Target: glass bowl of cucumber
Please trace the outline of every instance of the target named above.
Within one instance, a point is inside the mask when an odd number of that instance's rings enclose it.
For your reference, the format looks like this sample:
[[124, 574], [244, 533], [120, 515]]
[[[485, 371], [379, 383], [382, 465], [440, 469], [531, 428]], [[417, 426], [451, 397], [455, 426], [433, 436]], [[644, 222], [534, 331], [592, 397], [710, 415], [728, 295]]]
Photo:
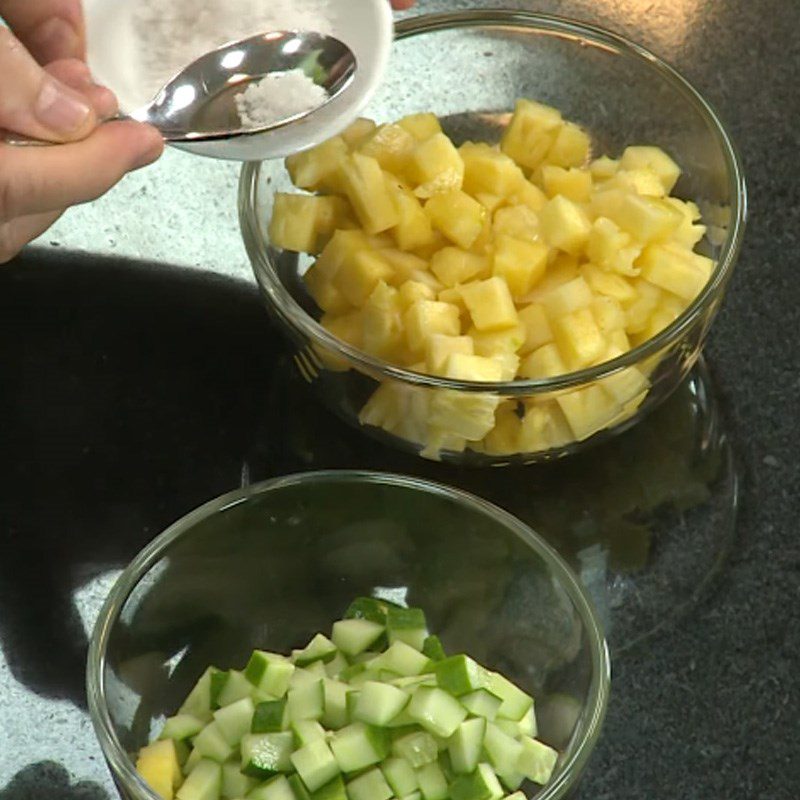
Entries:
[[740, 249], [746, 214], [746, 190], [739, 157], [717, 114], [689, 83], [653, 54], [615, 34], [577, 22], [519, 11], [484, 10], [423, 16], [399, 22], [390, 73], [362, 119], [336, 139], [287, 161], [246, 164], [241, 177], [239, 207], [243, 238], [266, 305], [290, 340], [296, 367], [320, 398], [343, 419], [382, 441], [429, 458], [479, 466], [529, 463], [562, 456], [625, 430], [659, 404], [680, 384], [696, 361], [723, 296]]
[[528, 527], [499, 508], [464, 492], [412, 478], [372, 472], [314, 472], [276, 479], [215, 499], [171, 526], [135, 558], [113, 587], [97, 621], [88, 656], [87, 687], [90, 713], [106, 760], [121, 794], [130, 800], [213, 800], [246, 797], [256, 800], [372, 800], [399, 797], [561, 799], [573, 791], [598, 739], [608, 700], [611, 667], [603, 632], [584, 589], [556, 552]]

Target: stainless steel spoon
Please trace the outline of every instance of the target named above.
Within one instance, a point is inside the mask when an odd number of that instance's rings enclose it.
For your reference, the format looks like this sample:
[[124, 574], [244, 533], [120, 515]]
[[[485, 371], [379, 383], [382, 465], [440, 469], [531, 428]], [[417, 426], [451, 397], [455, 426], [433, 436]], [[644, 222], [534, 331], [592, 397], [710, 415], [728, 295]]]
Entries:
[[[157, 128], [169, 143], [218, 142], [221, 148], [227, 140], [263, 135], [303, 120], [330, 102], [348, 87], [356, 73], [357, 61], [352, 51], [338, 39], [313, 32], [280, 31], [262, 34], [229, 44], [203, 55], [170, 80], [151, 103], [117, 119], [133, 119], [150, 124]], [[315, 107], [258, 127], [244, 127], [240, 118], [235, 100], [252, 82], [261, 80], [268, 75], [286, 72], [299, 69], [327, 91], [327, 99]], [[18, 146], [51, 145], [56, 143], [11, 136], [5, 141]]]

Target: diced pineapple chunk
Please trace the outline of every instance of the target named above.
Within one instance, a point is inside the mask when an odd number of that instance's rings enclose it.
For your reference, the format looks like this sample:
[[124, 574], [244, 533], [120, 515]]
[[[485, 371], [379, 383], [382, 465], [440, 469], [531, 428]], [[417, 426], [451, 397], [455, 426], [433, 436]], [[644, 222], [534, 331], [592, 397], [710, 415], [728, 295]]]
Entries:
[[387, 124], [380, 126], [363, 141], [358, 147], [360, 153], [375, 158], [384, 170], [388, 171], [397, 176], [403, 176], [409, 155], [416, 145], [414, 137], [403, 128], [396, 124]]
[[407, 281], [415, 279], [421, 272], [427, 274], [427, 262], [423, 259], [411, 253], [391, 248], [380, 249], [380, 254], [391, 266], [393, 271], [391, 284], [398, 287]]
[[670, 240], [675, 243], [682, 245], [688, 249], [692, 249], [703, 237], [706, 233], [707, 227], [697, 221], [701, 218], [700, 211], [695, 203], [683, 201], [677, 198], [669, 197], [665, 200], [682, 214], [683, 218], [681, 223], [671, 235]]
[[553, 108], [533, 101], [521, 99], [517, 101], [512, 119], [502, 138], [501, 149], [521, 166], [533, 170], [542, 162], [555, 141], [562, 124], [561, 112]]
[[624, 310], [619, 302], [612, 297], [601, 295], [594, 298], [591, 305], [592, 314], [600, 329], [605, 336], [614, 331], [624, 331], [626, 319]]
[[558, 131], [554, 141], [547, 153], [546, 160], [549, 164], [566, 168], [582, 166], [589, 157], [591, 146], [591, 141], [588, 134], [576, 124], [567, 121]]
[[590, 306], [594, 296], [589, 285], [584, 278], [579, 276], [556, 287], [541, 298], [541, 302], [545, 307], [551, 319], [559, 317]]
[[607, 343], [594, 318], [591, 309], [583, 308], [552, 320], [552, 327], [555, 341], [569, 368], [575, 371], [596, 361], [607, 349]]
[[490, 214], [503, 205], [505, 199], [500, 196], [483, 192], [473, 193], [475, 198], [487, 211]]
[[317, 196], [279, 193], [275, 195], [273, 212], [268, 231], [271, 242], [275, 247], [297, 252], [317, 253], [326, 243], [337, 227], [345, 221], [349, 214], [349, 205], [342, 198], [331, 196]]
[[536, 213], [528, 205], [513, 205], [500, 208], [494, 213], [492, 225], [492, 232], [495, 237], [504, 234], [519, 239], [532, 242], [537, 241], [539, 237], [539, 219]]
[[557, 346], [551, 342], [540, 347], [529, 354], [522, 360], [519, 370], [519, 375], [524, 378], [537, 379], [549, 378], [563, 375], [569, 372]]
[[286, 167], [295, 186], [310, 191], [337, 191], [339, 187], [335, 175], [342, 160], [349, 153], [348, 146], [340, 136], [328, 140], [317, 146], [307, 151], [291, 155], [286, 160]]
[[369, 136], [376, 130], [377, 124], [373, 120], [366, 118], [357, 118], [340, 136], [350, 149], [355, 149]]
[[367, 402], [359, 415], [359, 420], [362, 425], [370, 425], [382, 428], [408, 441], [418, 444], [425, 444], [428, 437], [428, 424], [431, 393], [425, 388], [403, 384], [393, 381], [386, 381], [380, 385]]
[[398, 222], [391, 231], [400, 250], [412, 251], [431, 243], [434, 239], [433, 230], [429, 217], [425, 213], [419, 200], [413, 193], [396, 179], [387, 174], [387, 185], [398, 215]]
[[454, 243], [464, 249], [469, 249], [474, 243], [482, 231], [486, 211], [478, 202], [462, 191], [455, 190], [433, 196], [425, 205], [425, 212], [431, 221], [432, 225]]
[[579, 277], [578, 260], [574, 257], [560, 251], [552, 251], [549, 255], [550, 262], [544, 277], [525, 298], [516, 298], [519, 303], [538, 302], [543, 302], [546, 297], [556, 289]]
[[376, 234], [394, 227], [401, 220], [380, 165], [376, 159], [355, 152], [343, 160], [339, 168], [339, 175], [343, 189], [354, 209], [359, 221], [366, 232], [370, 234]]
[[513, 296], [521, 296], [527, 294], [543, 276], [546, 268], [548, 252], [547, 247], [542, 243], [537, 241], [533, 242], [525, 241], [502, 234], [496, 237], [493, 259], [493, 274], [505, 280]]
[[312, 270], [317, 272], [331, 283], [336, 274], [343, 264], [352, 264], [360, 251], [373, 249], [369, 238], [361, 230], [337, 230], [318, 258]]
[[698, 296], [708, 281], [714, 263], [710, 260], [677, 246], [668, 244], [658, 245], [652, 244], [645, 247], [635, 266], [640, 267], [642, 276], [651, 283], [688, 301]]
[[558, 195], [550, 200], [541, 211], [539, 215], [540, 227], [543, 236], [549, 245], [573, 255], [579, 254], [587, 242], [591, 228], [591, 224], [585, 211], [577, 204], [562, 196]]
[[553, 341], [553, 335], [544, 306], [538, 303], [532, 303], [519, 310], [518, 317], [525, 330], [525, 339], [519, 350], [520, 354], [524, 356], [543, 345]]
[[541, 168], [542, 184], [545, 192], [550, 199], [559, 194], [574, 202], [581, 203], [589, 202], [592, 186], [592, 179], [590, 174], [584, 170], [573, 168], [567, 169], [552, 165], [545, 165]]
[[525, 402], [525, 412], [521, 422], [518, 440], [519, 451], [523, 453], [536, 453], [562, 446], [572, 441], [573, 437], [568, 424], [558, 405], [552, 400], [543, 402], [538, 400]]
[[410, 306], [419, 300], [436, 300], [436, 292], [428, 284], [418, 281], [408, 280], [399, 287], [399, 298], [401, 305], [404, 309]]
[[[495, 411], [499, 403], [499, 398], [489, 393], [469, 393], [457, 390], [439, 389], [433, 391], [430, 407], [430, 426], [470, 441], [479, 441], [493, 428], [495, 421]], [[500, 374], [500, 367], [490, 361], [494, 369]]]
[[423, 141], [428, 139], [437, 134], [443, 132], [438, 119], [435, 114], [427, 112], [409, 115], [403, 118], [398, 122], [399, 126], [406, 130], [418, 141]]
[[418, 300], [409, 307], [403, 314], [407, 343], [412, 352], [423, 354], [427, 339], [433, 334], [438, 333], [453, 336], [458, 336], [460, 332], [460, 316], [458, 308], [453, 305], [431, 300]]
[[616, 273], [606, 271], [591, 263], [586, 263], [580, 269], [582, 275], [593, 291], [597, 294], [612, 297], [622, 303], [634, 301], [636, 293], [629, 280]]
[[623, 169], [640, 169], [645, 168], [650, 170], [656, 174], [660, 180], [665, 193], [671, 192], [680, 176], [681, 171], [677, 164], [660, 148], [652, 146], [628, 146], [623, 153], [620, 164]]
[[309, 292], [319, 308], [326, 312], [338, 314], [351, 310], [351, 305], [325, 274], [315, 265], [304, 274], [304, 281]]
[[459, 148], [465, 169], [463, 187], [464, 191], [474, 196], [480, 193], [486, 193], [502, 198], [508, 197], [521, 189], [525, 181], [524, 174], [511, 158], [487, 144], [467, 142]]
[[334, 336], [359, 349], [363, 346], [363, 319], [361, 310], [357, 310], [343, 315], [338, 315], [324, 314], [319, 323]]
[[462, 319], [468, 317], [468, 310], [465, 303], [459, 286], [455, 286], [443, 289], [438, 293], [437, 298], [438, 300], [455, 305], [459, 310]]
[[632, 264], [641, 252], [641, 246], [633, 244], [630, 235], [620, 229], [612, 220], [602, 216], [595, 219], [590, 232], [586, 248], [586, 253], [590, 260], [605, 270], [632, 277], [639, 275], [639, 270]]
[[358, 307], [363, 306], [380, 281], [391, 282], [393, 271], [391, 266], [382, 255], [380, 251], [364, 249], [357, 252], [352, 259], [341, 264], [333, 279], [333, 284], [347, 300], [352, 305]]
[[564, 415], [574, 436], [578, 441], [582, 441], [613, 424], [622, 411], [621, 407], [600, 385], [594, 384], [587, 387], [557, 395], [556, 400]]
[[604, 181], [612, 177], [616, 173], [619, 168], [619, 161], [606, 156], [602, 156], [592, 161], [589, 165], [589, 170], [594, 181]]
[[507, 328], [497, 331], [481, 331], [474, 327], [467, 330], [467, 335], [473, 340], [475, 353], [480, 356], [489, 357], [516, 353], [521, 347], [525, 340], [526, 331], [523, 325], [519, 323]]
[[663, 185], [658, 175], [650, 169], [620, 169], [613, 178], [608, 181], [607, 186], [612, 186], [644, 196], [663, 197], [665, 193]]
[[460, 291], [475, 326], [479, 331], [487, 331], [498, 330], [515, 325], [518, 321], [516, 309], [507, 283], [501, 278], [494, 276], [486, 280], [472, 282], [462, 286]]
[[631, 348], [631, 344], [626, 332], [622, 329], [615, 329], [606, 333], [609, 346], [617, 349], [621, 352], [628, 352]]
[[510, 205], [525, 205], [533, 211], [538, 212], [543, 208], [547, 201], [547, 197], [541, 189], [530, 181], [526, 181], [509, 199]]
[[[501, 378], [501, 366], [490, 358], [477, 355], [471, 355], [457, 352], [448, 355], [445, 365], [444, 376], [450, 379], [481, 382], [498, 382]], [[466, 438], [483, 438], [481, 437], [471, 437]]]
[[170, 739], [157, 741], [141, 749], [136, 764], [137, 772], [150, 788], [164, 800], [172, 800], [175, 789], [179, 787], [182, 780], [182, 774], [175, 747], [174, 741]]
[[491, 359], [501, 366], [501, 381], [513, 381], [517, 374], [521, 360], [519, 356], [515, 353], [509, 352], [500, 352], [491, 356]]
[[488, 273], [489, 263], [486, 257], [454, 247], [445, 247], [436, 253], [431, 260], [430, 269], [446, 287], [452, 287], [471, 280], [476, 277]]
[[452, 354], [457, 353], [468, 355], [474, 355], [474, 343], [472, 338], [468, 336], [452, 336], [441, 334], [433, 334], [428, 339], [426, 345], [426, 364], [429, 371], [435, 375], [443, 375], [448, 357]]
[[369, 353], [386, 359], [395, 363], [400, 360], [400, 351], [404, 342], [399, 294], [398, 290], [381, 281], [372, 292], [363, 308], [363, 348]]
[[483, 451], [491, 455], [512, 455], [520, 452], [519, 441], [521, 422], [515, 403], [502, 403], [495, 411], [495, 426], [485, 437], [483, 441]]
[[[637, 398], [649, 389], [650, 385], [648, 380], [642, 372], [636, 367], [626, 367], [598, 381], [605, 391], [618, 403], [623, 406]], [[625, 353], [611, 344], [602, 358], [600, 363], [610, 361]]]
[[458, 151], [448, 137], [442, 133], [437, 133], [430, 138], [420, 142], [410, 154], [406, 172], [409, 179], [416, 184], [415, 194], [419, 197], [426, 198], [442, 193], [460, 190], [463, 184], [464, 164]]
[[609, 209], [608, 216], [637, 241], [645, 244], [665, 238], [679, 226], [682, 220], [682, 214], [663, 199], [639, 196], [630, 192], [623, 192], [618, 207]]
[[629, 335], [643, 331], [646, 327], [650, 317], [661, 301], [663, 295], [662, 290], [641, 277], [633, 281], [633, 285], [636, 291], [636, 299], [625, 308], [626, 320], [625, 330]]

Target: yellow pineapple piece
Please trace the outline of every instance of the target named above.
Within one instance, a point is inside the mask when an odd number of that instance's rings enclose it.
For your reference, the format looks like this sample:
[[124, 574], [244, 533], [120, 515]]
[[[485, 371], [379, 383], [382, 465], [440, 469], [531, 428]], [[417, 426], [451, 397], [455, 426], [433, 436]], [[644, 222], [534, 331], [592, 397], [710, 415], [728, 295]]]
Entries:
[[478, 276], [484, 276], [489, 270], [489, 262], [486, 257], [454, 247], [445, 247], [437, 252], [431, 260], [430, 265], [431, 272], [447, 287], [453, 287], [459, 284], [467, 282]]
[[621, 230], [612, 220], [602, 216], [595, 219], [590, 232], [586, 248], [586, 254], [592, 262], [605, 270], [631, 277], [639, 275], [639, 270], [634, 266], [634, 262], [641, 252], [641, 246], [633, 243], [629, 234]]
[[337, 230], [319, 256], [313, 268], [316, 271], [328, 281], [331, 282], [342, 265], [347, 264], [352, 265], [357, 255], [364, 250], [373, 250], [373, 244], [368, 236], [359, 230]]
[[536, 213], [543, 208], [547, 201], [547, 197], [541, 189], [530, 181], [525, 181], [516, 192], [509, 197], [509, 204], [514, 205], [522, 205], [526, 206]]
[[632, 343], [637, 346], [648, 341], [672, 324], [680, 314], [680, 311], [676, 312], [671, 309], [668, 304], [662, 301], [653, 312], [643, 329], [635, 333], [632, 333], [630, 338]]
[[399, 297], [401, 306], [404, 310], [419, 300], [436, 300], [436, 292], [428, 284], [418, 281], [408, 280], [399, 287]]
[[460, 190], [463, 184], [464, 164], [458, 151], [448, 137], [442, 133], [437, 133], [430, 138], [418, 143], [409, 156], [406, 172], [409, 179], [416, 185], [415, 194], [422, 198], [428, 198], [438, 194]]
[[386, 124], [380, 126], [357, 146], [360, 153], [375, 158], [383, 169], [398, 177], [404, 174], [408, 158], [416, 145], [416, 141], [413, 136], [397, 124]]
[[337, 314], [344, 313], [352, 309], [351, 305], [338, 289], [334, 287], [330, 279], [315, 264], [304, 274], [304, 281], [309, 293], [319, 308], [326, 312]]
[[583, 249], [588, 239], [591, 228], [591, 224], [587, 215], [581, 206], [558, 194], [546, 204], [539, 214], [540, 228], [542, 235], [549, 246], [557, 248], [573, 255], [579, 254]]
[[553, 108], [533, 101], [521, 99], [517, 101], [514, 113], [501, 141], [501, 149], [519, 165], [532, 170], [539, 166], [553, 145], [563, 124], [560, 112]]
[[350, 150], [341, 136], [336, 136], [309, 150], [289, 156], [286, 160], [286, 167], [295, 186], [308, 191], [336, 191], [340, 188], [335, 176], [341, 162]]
[[669, 244], [652, 244], [645, 247], [636, 264], [644, 278], [651, 283], [688, 301], [697, 297], [707, 283], [713, 269], [713, 264], [711, 260], [680, 247]]
[[500, 196], [483, 192], [477, 192], [472, 195], [487, 211], [490, 214], [503, 205], [505, 198]]
[[520, 357], [515, 353], [507, 352], [493, 354], [490, 358], [501, 367], [501, 381], [513, 381], [516, 377], [521, 361]]
[[376, 234], [394, 227], [400, 221], [400, 217], [381, 167], [376, 159], [354, 152], [342, 161], [338, 173], [345, 193], [352, 205], [359, 221], [367, 234]]
[[525, 341], [526, 331], [521, 322], [510, 327], [495, 331], [481, 331], [472, 326], [466, 333], [472, 339], [475, 354], [486, 357], [491, 357], [508, 354], [514, 354], [520, 349]]
[[429, 410], [431, 393], [425, 388], [403, 384], [393, 381], [386, 381], [380, 385], [367, 402], [359, 414], [359, 420], [362, 425], [369, 425], [381, 428], [412, 443], [423, 445], [427, 442]]
[[599, 295], [592, 300], [591, 307], [592, 313], [596, 322], [602, 333], [606, 336], [613, 331], [624, 331], [626, 320], [625, 313], [619, 301], [610, 296]]
[[619, 169], [619, 161], [606, 156], [602, 156], [593, 160], [589, 165], [589, 171], [592, 177], [595, 182], [603, 182], [613, 177]]
[[541, 302], [545, 307], [550, 318], [554, 319], [591, 305], [594, 295], [589, 285], [583, 277], [579, 276], [554, 288], [541, 298]]
[[629, 280], [616, 273], [606, 271], [591, 263], [587, 263], [580, 268], [580, 272], [592, 290], [597, 294], [614, 298], [623, 304], [635, 300], [636, 293]]
[[349, 206], [346, 201], [339, 197], [276, 193], [274, 201], [274, 206], [268, 232], [271, 242], [275, 247], [297, 252], [317, 253], [322, 249], [335, 230], [349, 215]]
[[538, 215], [528, 205], [515, 205], [500, 208], [493, 214], [492, 232], [495, 237], [505, 235], [531, 242], [538, 241], [540, 225]]
[[534, 302], [541, 302], [553, 291], [580, 276], [578, 265], [578, 259], [560, 251], [550, 251], [548, 258], [549, 263], [543, 278], [526, 297], [516, 299], [519, 304]]
[[651, 316], [661, 301], [663, 296], [662, 290], [641, 277], [632, 282], [637, 295], [635, 300], [625, 307], [626, 321], [625, 329], [628, 334], [639, 333], [645, 329]]
[[589, 136], [584, 130], [574, 123], [566, 122], [559, 130], [553, 142], [546, 155], [547, 163], [564, 168], [577, 167], [582, 165], [588, 160], [591, 149], [591, 141]]
[[405, 310], [403, 318], [407, 343], [411, 351], [415, 353], [424, 353], [427, 339], [434, 334], [438, 333], [457, 337], [460, 333], [460, 316], [458, 308], [454, 305], [432, 300], [418, 300]]
[[386, 175], [386, 184], [398, 215], [398, 221], [391, 232], [398, 247], [402, 250], [415, 250], [433, 241], [433, 228], [419, 201], [411, 190], [387, 171]]
[[519, 453], [519, 440], [521, 420], [516, 408], [516, 403], [501, 403], [495, 413], [495, 423], [493, 429], [483, 438], [482, 451], [490, 455], [501, 456]]
[[333, 284], [352, 306], [359, 307], [363, 306], [380, 281], [391, 282], [394, 270], [382, 255], [380, 251], [364, 249], [356, 253], [351, 260], [341, 264], [333, 279]]
[[682, 220], [680, 224], [670, 236], [670, 241], [692, 250], [707, 232], [706, 226], [699, 221], [701, 217], [699, 209], [695, 203], [683, 201], [677, 198], [669, 197], [665, 201], [682, 214]]
[[584, 367], [596, 361], [605, 351], [608, 345], [602, 333], [595, 320], [590, 308], [582, 308], [552, 320], [552, 327], [555, 341], [564, 359], [571, 370], [576, 370]]
[[427, 270], [416, 270], [410, 275], [410, 279], [425, 284], [431, 288], [436, 295], [444, 289], [444, 287], [434, 274], [433, 274]]
[[[462, 353], [451, 353], [446, 359], [444, 376], [450, 379], [481, 382], [498, 382], [501, 378], [501, 366], [490, 358], [476, 355], [470, 355]], [[475, 439], [483, 438], [481, 436], [468, 438]]]
[[357, 118], [340, 136], [350, 149], [355, 149], [368, 137], [376, 130], [377, 124], [373, 120], [366, 118]]
[[617, 349], [621, 352], [628, 352], [631, 348], [631, 344], [626, 332], [622, 329], [615, 329], [604, 333], [605, 333], [610, 347], [613, 347]]
[[552, 165], [545, 165], [541, 168], [542, 184], [545, 192], [550, 199], [557, 195], [562, 195], [573, 202], [584, 203], [589, 201], [592, 188], [592, 179], [590, 173], [584, 170], [575, 168], [567, 169]]
[[433, 426], [429, 426], [426, 444], [424, 448], [420, 451], [420, 455], [424, 458], [435, 461], [441, 461], [441, 455], [443, 451], [458, 453], [462, 452], [466, 449], [467, 441], [465, 438], [437, 428]]
[[622, 411], [621, 406], [600, 385], [594, 384], [587, 387], [561, 394], [556, 397], [556, 401], [561, 409], [574, 436], [579, 441], [583, 441], [598, 432], [614, 424]]
[[319, 323], [334, 336], [359, 349], [363, 348], [363, 318], [361, 310], [357, 310], [341, 315], [324, 314]]
[[425, 212], [428, 216], [434, 228], [438, 230], [454, 243], [463, 249], [469, 249], [474, 243], [482, 231], [486, 211], [478, 202], [462, 191], [454, 190], [431, 197], [425, 205]]
[[524, 356], [545, 344], [553, 341], [553, 333], [544, 306], [538, 303], [530, 303], [518, 311], [518, 318], [525, 331], [525, 338], [519, 349], [520, 354]]
[[532, 242], [526, 241], [503, 234], [496, 236], [492, 266], [494, 275], [505, 279], [513, 297], [518, 297], [527, 294], [544, 275], [546, 269], [548, 252], [547, 247], [541, 242], [536, 241]]
[[434, 229], [431, 240], [426, 244], [413, 248], [414, 254], [428, 261], [430, 261], [437, 251], [451, 244], [449, 241], [440, 231]]
[[[650, 389], [650, 383], [646, 376], [636, 367], [626, 367], [598, 381], [599, 385], [618, 403], [623, 406], [635, 400]], [[624, 350], [610, 344], [598, 363], [608, 362], [624, 354]]]
[[553, 448], [560, 447], [573, 441], [573, 436], [568, 424], [558, 405], [552, 400], [543, 402], [538, 399], [534, 401], [528, 401], [524, 403], [525, 412], [521, 421], [517, 444], [520, 452], [525, 453], [533, 453], [542, 452]]
[[[491, 214], [487, 211], [485, 215], [481, 231], [469, 249], [469, 251], [475, 254], [488, 257], [491, 256], [493, 245], [493, 232]], [[486, 275], [488, 278], [488, 269]]]
[[392, 248], [386, 248], [380, 250], [381, 257], [391, 265], [393, 272], [390, 283], [398, 287], [407, 281], [413, 279], [421, 272], [426, 272], [428, 265], [426, 261], [412, 253], [406, 252]]
[[682, 214], [664, 200], [657, 198], [639, 196], [631, 192], [622, 192], [622, 197], [618, 207], [609, 209], [608, 216], [637, 241], [644, 244], [667, 238], [682, 222]]
[[609, 180], [606, 186], [615, 187], [644, 196], [664, 197], [665, 191], [662, 183], [658, 175], [650, 169], [640, 168], [642, 169], [620, 169], [613, 178]]
[[664, 193], [667, 194], [671, 192], [680, 176], [681, 171], [677, 164], [660, 148], [652, 146], [629, 146], [625, 150], [620, 161], [621, 167], [626, 170], [641, 169], [648, 169], [657, 175], [662, 185]]
[[461, 287], [461, 293], [475, 327], [481, 331], [488, 331], [499, 330], [513, 326], [518, 322], [517, 312], [507, 283], [501, 278], [494, 276], [486, 280], [467, 283]]
[[[438, 389], [433, 391], [433, 396], [431, 400], [429, 421], [431, 426], [469, 441], [479, 441], [495, 426], [495, 411], [499, 403], [499, 398], [489, 393], [468, 393], [456, 390]], [[500, 375], [500, 367], [490, 362]]]
[[569, 370], [563, 360], [556, 344], [552, 342], [540, 347], [527, 355], [522, 361], [519, 368], [519, 375], [524, 378], [541, 379], [554, 377], [566, 374]]
[[474, 342], [469, 336], [455, 336], [440, 334], [432, 334], [426, 342], [426, 365], [429, 372], [435, 375], [443, 375], [448, 358], [451, 354], [458, 353], [466, 355], [474, 355]]
[[458, 148], [465, 167], [463, 186], [464, 191], [474, 196], [480, 193], [486, 193], [501, 198], [506, 198], [522, 188], [525, 178], [521, 170], [511, 158], [487, 144], [468, 142]]
[[434, 113], [417, 113], [402, 118], [397, 124], [407, 131], [418, 141], [423, 141], [428, 139], [439, 133], [442, 133], [442, 129], [438, 119]]
[[400, 351], [404, 343], [401, 313], [402, 310], [398, 290], [381, 281], [372, 292], [363, 308], [362, 318], [363, 322], [362, 348], [367, 352], [395, 363], [401, 359]]
[[136, 768], [140, 776], [162, 800], [173, 800], [175, 790], [179, 787], [182, 781], [182, 773], [178, 759], [174, 741], [169, 739], [154, 742], [142, 748], [137, 759]]

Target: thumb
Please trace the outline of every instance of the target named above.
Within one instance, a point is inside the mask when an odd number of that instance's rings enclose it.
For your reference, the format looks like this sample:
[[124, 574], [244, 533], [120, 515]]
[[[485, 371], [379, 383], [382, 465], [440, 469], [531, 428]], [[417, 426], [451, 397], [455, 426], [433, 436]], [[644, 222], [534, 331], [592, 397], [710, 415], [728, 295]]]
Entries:
[[85, 138], [97, 125], [97, 117], [91, 105], [81, 93], [68, 87], [39, 66], [33, 58], [8, 29], [0, 26], [0, 129], [34, 138], [59, 142], [72, 141]]

